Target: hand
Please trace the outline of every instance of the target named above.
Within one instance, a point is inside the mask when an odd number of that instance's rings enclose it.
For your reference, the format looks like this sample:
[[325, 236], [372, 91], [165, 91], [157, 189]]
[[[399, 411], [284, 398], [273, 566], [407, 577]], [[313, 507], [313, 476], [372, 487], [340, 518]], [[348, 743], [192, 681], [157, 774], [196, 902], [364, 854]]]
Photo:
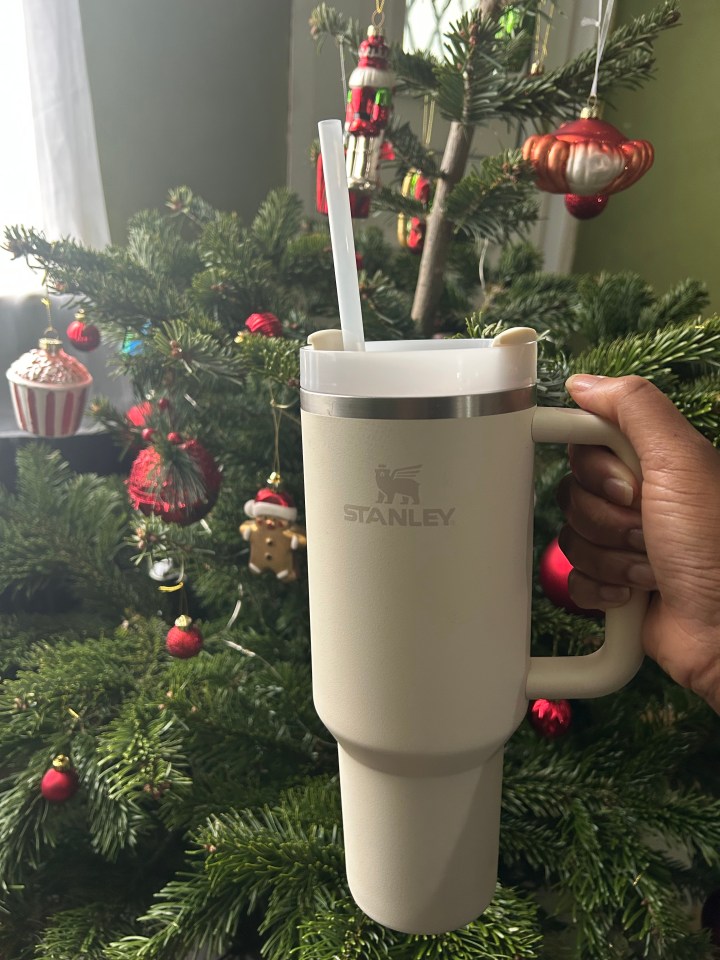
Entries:
[[603, 609], [626, 602], [631, 587], [653, 591], [643, 628], [644, 650], [673, 678], [702, 697], [720, 713], [720, 453], [691, 426], [667, 397], [641, 377], [606, 378], [581, 375], [568, 379], [567, 390], [579, 406], [618, 425], [639, 455], [643, 475], [642, 490], [629, 468], [604, 447], [574, 445], [569, 448], [571, 472], [559, 485], [558, 499], [568, 521], [560, 536], [560, 544], [574, 568], [569, 581], [569, 593], [579, 607]]

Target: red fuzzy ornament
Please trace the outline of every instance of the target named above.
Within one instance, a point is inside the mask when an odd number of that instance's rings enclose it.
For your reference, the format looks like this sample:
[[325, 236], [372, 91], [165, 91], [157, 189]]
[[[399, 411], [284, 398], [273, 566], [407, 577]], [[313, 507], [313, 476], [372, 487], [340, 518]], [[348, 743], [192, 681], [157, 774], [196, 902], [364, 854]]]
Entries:
[[84, 310], [80, 310], [75, 314], [75, 318], [68, 326], [66, 332], [69, 340], [76, 349], [82, 352], [89, 352], [97, 348], [100, 343], [100, 333], [98, 329], [95, 325], [85, 321], [85, 314]]
[[572, 709], [568, 700], [554, 700], [538, 699], [531, 703], [528, 710], [528, 719], [535, 730], [546, 739], [555, 739], [565, 734], [569, 729], [572, 718]]
[[128, 409], [126, 413], [126, 418], [133, 426], [140, 427], [145, 427], [149, 418], [153, 412], [153, 405], [148, 401], [135, 405]]
[[200, 520], [208, 513], [216, 501], [221, 482], [221, 475], [215, 460], [199, 442], [191, 439], [178, 444], [178, 449], [184, 450], [197, 466], [200, 480], [203, 489], [201, 495], [183, 488], [180, 481], [162, 460], [161, 455], [155, 447], [148, 447], [140, 452], [133, 463], [126, 483], [130, 499], [134, 507], [147, 515], [154, 514], [161, 517], [166, 522], [185, 526]]
[[565, 205], [568, 212], [576, 218], [582, 220], [592, 219], [602, 213], [606, 206], [609, 200], [608, 195], [602, 194], [587, 196], [581, 196], [574, 194], [566, 194], [565, 199]]
[[78, 788], [78, 777], [70, 762], [69, 758], [63, 755], [58, 755], [53, 761], [52, 766], [43, 776], [40, 786], [42, 796], [51, 803], [63, 803], [72, 798]]
[[555, 538], [544, 551], [539, 561], [539, 580], [545, 594], [551, 602], [571, 613], [588, 613], [576, 605], [571, 598], [568, 589], [568, 579], [573, 567], [561, 549], [557, 538]]
[[245, 322], [245, 326], [250, 333], [263, 335], [269, 337], [283, 337], [283, 328], [279, 319], [272, 312], [261, 312], [250, 315]]
[[175, 620], [175, 624], [168, 632], [166, 638], [166, 648], [171, 656], [181, 659], [188, 659], [197, 655], [203, 646], [203, 638], [199, 629], [193, 625], [191, 617], [181, 616]]

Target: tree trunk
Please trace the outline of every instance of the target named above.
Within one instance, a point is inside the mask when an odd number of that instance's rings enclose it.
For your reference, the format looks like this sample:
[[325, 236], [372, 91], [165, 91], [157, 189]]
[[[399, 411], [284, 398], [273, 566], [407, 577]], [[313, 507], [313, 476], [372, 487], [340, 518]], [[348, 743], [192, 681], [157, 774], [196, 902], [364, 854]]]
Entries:
[[505, 0], [479, 0], [478, 7], [482, 19], [486, 19], [499, 16], [505, 4]]
[[444, 176], [438, 180], [432, 207], [427, 219], [426, 232], [412, 312], [412, 316], [417, 332], [427, 338], [433, 335], [435, 310], [442, 294], [444, 275], [452, 239], [453, 225], [447, 218], [445, 207], [450, 192], [464, 174], [470, 151], [474, 128], [454, 121], [450, 128], [440, 169]]

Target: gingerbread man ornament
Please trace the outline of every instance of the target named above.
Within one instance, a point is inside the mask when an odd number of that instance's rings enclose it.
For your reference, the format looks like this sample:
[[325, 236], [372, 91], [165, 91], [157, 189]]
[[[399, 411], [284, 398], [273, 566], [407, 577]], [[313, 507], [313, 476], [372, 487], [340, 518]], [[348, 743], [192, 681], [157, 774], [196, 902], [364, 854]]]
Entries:
[[287, 493], [268, 487], [259, 490], [255, 499], [245, 502], [244, 511], [251, 519], [242, 523], [239, 529], [243, 539], [250, 543], [249, 569], [257, 575], [269, 570], [280, 580], [287, 582], [296, 580], [298, 576], [297, 551], [305, 547], [307, 542], [304, 529], [294, 523], [298, 514], [292, 499]]

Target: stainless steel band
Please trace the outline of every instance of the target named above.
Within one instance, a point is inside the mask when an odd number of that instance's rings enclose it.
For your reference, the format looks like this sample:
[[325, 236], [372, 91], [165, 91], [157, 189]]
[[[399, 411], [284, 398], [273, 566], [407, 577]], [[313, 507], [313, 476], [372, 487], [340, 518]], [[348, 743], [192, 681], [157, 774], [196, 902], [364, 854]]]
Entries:
[[300, 393], [302, 410], [316, 415], [341, 418], [396, 420], [450, 419], [471, 418], [517, 412], [535, 407], [536, 391], [535, 385], [511, 390], [485, 394], [430, 397], [407, 397], [387, 398], [340, 396], [313, 392], [301, 389]]

